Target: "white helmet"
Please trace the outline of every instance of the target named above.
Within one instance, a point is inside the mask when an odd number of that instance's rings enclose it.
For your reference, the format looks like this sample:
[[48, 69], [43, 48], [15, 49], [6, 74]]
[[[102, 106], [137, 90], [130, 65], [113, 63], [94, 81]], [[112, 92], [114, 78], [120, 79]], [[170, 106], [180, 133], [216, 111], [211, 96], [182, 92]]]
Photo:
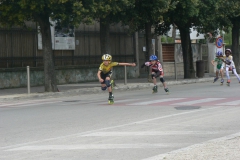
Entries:
[[225, 54], [228, 50], [229, 51], [231, 55], [232, 53], [231, 49], [226, 49], [225, 52]]
[[112, 60], [112, 56], [109, 54], [105, 54], [102, 56], [102, 60], [107, 60], [111, 61]]

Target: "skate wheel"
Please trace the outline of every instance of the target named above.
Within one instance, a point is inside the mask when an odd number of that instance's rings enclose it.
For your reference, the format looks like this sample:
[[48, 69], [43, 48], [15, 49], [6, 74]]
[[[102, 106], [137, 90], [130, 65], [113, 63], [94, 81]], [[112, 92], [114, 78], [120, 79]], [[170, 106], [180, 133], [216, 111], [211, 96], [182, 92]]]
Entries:
[[114, 102], [113, 100], [109, 100], [108, 102], [111, 106]]

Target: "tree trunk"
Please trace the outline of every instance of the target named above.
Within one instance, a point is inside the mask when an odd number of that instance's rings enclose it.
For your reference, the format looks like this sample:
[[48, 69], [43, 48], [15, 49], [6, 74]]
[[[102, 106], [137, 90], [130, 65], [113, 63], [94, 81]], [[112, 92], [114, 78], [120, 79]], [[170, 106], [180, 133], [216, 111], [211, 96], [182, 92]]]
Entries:
[[185, 79], [190, 78], [195, 78], [195, 72], [193, 62], [193, 57], [191, 45], [190, 34], [189, 28], [185, 27], [187, 28], [179, 28], [181, 40], [182, 50], [183, 55], [184, 69], [184, 77]]
[[[152, 23], [149, 22], [145, 24], [145, 29], [146, 41], [146, 45], [145, 60], [148, 61], [149, 61], [149, 56], [156, 53], [153, 53], [152, 42], [152, 36], [151, 31]], [[148, 74], [148, 81], [151, 82], [152, 82], [151, 71], [151, 67], [149, 67]]]
[[152, 23], [148, 22], [150, 23], [146, 23], [145, 26], [146, 41], [146, 47], [145, 60], [147, 61], [149, 60], [149, 56], [155, 53], [153, 53], [152, 42], [152, 36], [151, 31]]
[[104, 54], [111, 54], [110, 47], [110, 25], [106, 17], [106, 19], [101, 18], [100, 21], [100, 40], [101, 52], [102, 56]]
[[51, 33], [50, 26], [49, 18], [46, 14], [46, 16], [39, 16], [37, 19], [38, 22], [40, 26], [40, 29], [42, 37], [43, 58], [44, 68], [44, 76], [45, 88], [45, 92], [56, 92], [58, 91], [56, 77], [54, 63], [53, 58], [53, 54], [51, 37]]
[[239, 51], [239, 33], [240, 27], [238, 23], [239, 22], [233, 22], [232, 35], [232, 54], [236, 69], [239, 74], [240, 70], [239, 68], [240, 66]]

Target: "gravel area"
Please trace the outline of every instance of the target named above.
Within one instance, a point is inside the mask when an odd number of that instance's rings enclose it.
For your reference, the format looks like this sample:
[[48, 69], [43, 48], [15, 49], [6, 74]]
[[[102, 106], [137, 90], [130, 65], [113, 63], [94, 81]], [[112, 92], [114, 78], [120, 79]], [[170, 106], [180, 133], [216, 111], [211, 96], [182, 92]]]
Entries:
[[240, 160], [240, 133], [236, 133], [238, 134], [235, 134], [220, 138], [208, 141], [200, 144], [196, 144], [188, 147], [173, 151], [165, 154], [157, 155], [157, 156], [146, 159], [147, 160]]

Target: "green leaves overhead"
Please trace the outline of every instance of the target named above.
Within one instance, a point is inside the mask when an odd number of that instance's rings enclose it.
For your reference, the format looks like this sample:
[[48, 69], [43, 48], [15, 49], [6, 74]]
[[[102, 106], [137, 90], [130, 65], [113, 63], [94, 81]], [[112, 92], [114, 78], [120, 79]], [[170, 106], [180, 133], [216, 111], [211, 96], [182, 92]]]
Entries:
[[174, 8], [175, 3], [174, 5], [171, 0], [135, 0], [134, 3], [134, 5], [127, 10], [126, 11], [126, 15], [127, 15], [123, 20], [124, 24], [128, 24], [133, 31], [136, 30], [141, 30], [145, 28], [145, 24], [148, 23], [154, 24], [155, 23], [159, 23], [163, 21], [163, 13], [167, 12], [169, 9]]
[[10, 25], [17, 24], [22, 24], [24, 21], [29, 20], [36, 21], [36, 19], [42, 16], [48, 16], [54, 19], [60, 19], [63, 21], [67, 21], [72, 23], [77, 24], [83, 19], [85, 18], [88, 12], [88, 10], [83, 6], [82, 1], [70, 0], [3, 0], [0, 6], [0, 12], [1, 24], [6, 24]]
[[186, 26], [191, 27], [194, 22], [199, 14], [199, 0], [182, 0], [177, 3], [175, 10], [170, 11], [170, 12], [169, 16], [171, 17], [171, 21], [173, 22], [179, 26]]
[[95, 17], [96, 20], [100, 20], [98, 19], [103, 18], [105, 19], [107, 16], [108, 22], [109, 23], [118, 23], [126, 14], [126, 12], [125, 11], [133, 6], [134, 2], [134, 0], [95, 0], [91, 8], [91, 13], [93, 17]]
[[[232, 22], [237, 23], [239, 26], [240, 24], [240, 1], [236, 0], [217, 0], [220, 2], [216, 4], [217, 6], [219, 21], [220, 21], [226, 26], [231, 26], [232, 24]], [[224, 27], [227, 28], [229, 27]]]

